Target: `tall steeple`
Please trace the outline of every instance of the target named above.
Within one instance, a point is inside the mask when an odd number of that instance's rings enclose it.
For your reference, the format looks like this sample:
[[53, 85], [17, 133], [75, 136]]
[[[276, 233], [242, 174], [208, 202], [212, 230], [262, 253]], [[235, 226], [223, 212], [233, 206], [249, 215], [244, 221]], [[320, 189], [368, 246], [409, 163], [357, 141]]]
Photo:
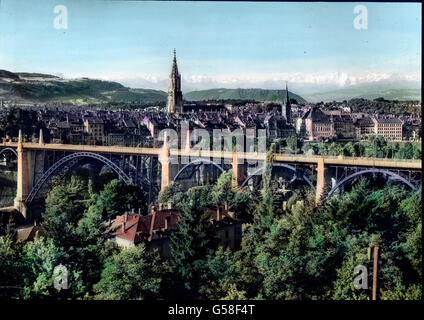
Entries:
[[176, 57], [176, 51], [174, 47], [173, 55], [174, 53], [173, 58], [172, 74], [174, 75], [174, 74], [178, 75], [178, 69]]
[[286, 82], [286, 95], [285, 102], [283, 102], [282, 107], [282, 114], [284, 118], [285, 118], [287, 123], [291, 123], [291, 103], [290, 103], [288, 87], [287, 80]]
[[181, 76], [178, 71], [177, 61], [176, 56], [176, 51], [174, 47], [174, 51], [173, 62], [170, 77], [170, 83], [168, 93], [167, 109], [169, 113], [182, 113], [182, 108], [183, 100], [181, 88]]

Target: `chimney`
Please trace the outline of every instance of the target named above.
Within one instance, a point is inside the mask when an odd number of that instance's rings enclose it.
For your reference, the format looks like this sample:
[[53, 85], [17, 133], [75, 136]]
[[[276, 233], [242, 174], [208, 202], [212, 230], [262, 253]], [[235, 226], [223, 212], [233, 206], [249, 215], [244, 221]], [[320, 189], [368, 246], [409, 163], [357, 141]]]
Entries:
[[217, 210], [216, 221], [220, 221], [221, 219], [221, 209], [219, 205], [217, 208]]
[[170, 220], [170, 216], [166, 216], [165, 218], [164, 225], [164, 230], [167, 230], [169, 228]]
[[138, 208], [138, 215], [141, 215], [141, 208]]
[[135, 213], [135, 209], [133, 207], [131, 210], [132, 215], [133, 214]]
[[225, 202], [224, 207], [225, 213], [228, 213], [229, 207], [228, 209], [228, 204], [229, 203]]
[[163, 210], [163, 205], [164, 204], [160, 203], [158, 208], [160, 212], [161, 211]]
[[167, 205], [167, 207], [169, 210], [172, 209], [172, 202], [168, 202]]
[[150, 228], [148, 241], [151, 241], [153, 235], [153, 231], [156, 215], [157, 211], [156, 213], [155, 207], [152, 207], [152, 215]]

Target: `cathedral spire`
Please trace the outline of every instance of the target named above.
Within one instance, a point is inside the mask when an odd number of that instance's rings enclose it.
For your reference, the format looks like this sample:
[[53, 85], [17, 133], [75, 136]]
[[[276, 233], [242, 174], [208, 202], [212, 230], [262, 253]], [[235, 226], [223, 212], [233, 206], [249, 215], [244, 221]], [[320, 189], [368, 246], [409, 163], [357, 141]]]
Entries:
[[288, 87], [287, 80], [286, 83], [286, 95], [285, 102], [282, 103], [282, 114], [284, 118], [285, 118], [287, 123], [291, 123], [291, 103], [290, 103]]
[[170, 84], [168, 92], [168, 97], [167, 108], [169, 113], [182, 113], [182, 103], [183, 101], [181, 89], [181, 76], [178, 71], [177, 61], [176, 56], [176, 51], [174, 47], [173, 55], [173, 59], [172, 68], [170, 76]]
[[171, 74], [171, 78], [173, 75], [174, 77], [178, 76], [178, 69], [176, 55], [176, 50], [174, 47], [173, 56], [173, 62]]

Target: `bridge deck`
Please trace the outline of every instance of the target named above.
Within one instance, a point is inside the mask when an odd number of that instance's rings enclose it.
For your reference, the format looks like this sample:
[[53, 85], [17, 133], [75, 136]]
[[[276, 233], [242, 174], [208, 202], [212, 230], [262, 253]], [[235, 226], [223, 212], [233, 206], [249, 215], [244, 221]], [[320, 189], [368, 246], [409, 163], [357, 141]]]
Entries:
[[[408, 160], [390, 159], [374, 158], [330, 156], [313, 156], [282, 154], [275, 154], [275, 162], [284, 162], [308, 164], [317, 164], [320, 159], [324, 159], [325, 164], [332, 165], [359, 166], [404, 169], [422, 169], [422, 160]], [[144, 148], [116, 146], [75, 145], [67, 144], [51, 144], [23, 143], [23, 148], [33, 150], [58, 150], [63, 151], [86, 152], [115, 154], [130, 155], [145, 155], [158, 156], [161, 152], [162, 148]], [[192, 158], [199, 158], [232, 159], [233, 155], [232, 151], [209, 151], [170, 149], [170, 156], [189, 156]], [[241, 160], [264, 161], [266, 158], [266, 153], [244, 152], [237, 152], [237, 158]], [[2, 142], [0, 146], [9, 147], [18, 147], [18, 142]]]

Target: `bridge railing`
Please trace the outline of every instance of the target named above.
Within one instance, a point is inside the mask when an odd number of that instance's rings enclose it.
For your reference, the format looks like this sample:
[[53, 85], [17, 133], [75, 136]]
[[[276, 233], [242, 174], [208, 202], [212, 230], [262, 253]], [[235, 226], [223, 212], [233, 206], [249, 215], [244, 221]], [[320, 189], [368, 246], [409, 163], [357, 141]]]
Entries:
[[346, 156], [321, 155], [299, 154], [277, 153], [276, 154], [276, 155], [280, 155], [286, 157], [291, 157], [296, 158], [300, 157], [314, 159], [323, 157], [324, 159], [343, 160], [362, 160], [381, 161], [400, 162], [411, 163], [415, 163], [420, 162], [423, 160], [421, 159], [406, 159], [375, 157], [370, 157], [362, 156], [364, 157]]

